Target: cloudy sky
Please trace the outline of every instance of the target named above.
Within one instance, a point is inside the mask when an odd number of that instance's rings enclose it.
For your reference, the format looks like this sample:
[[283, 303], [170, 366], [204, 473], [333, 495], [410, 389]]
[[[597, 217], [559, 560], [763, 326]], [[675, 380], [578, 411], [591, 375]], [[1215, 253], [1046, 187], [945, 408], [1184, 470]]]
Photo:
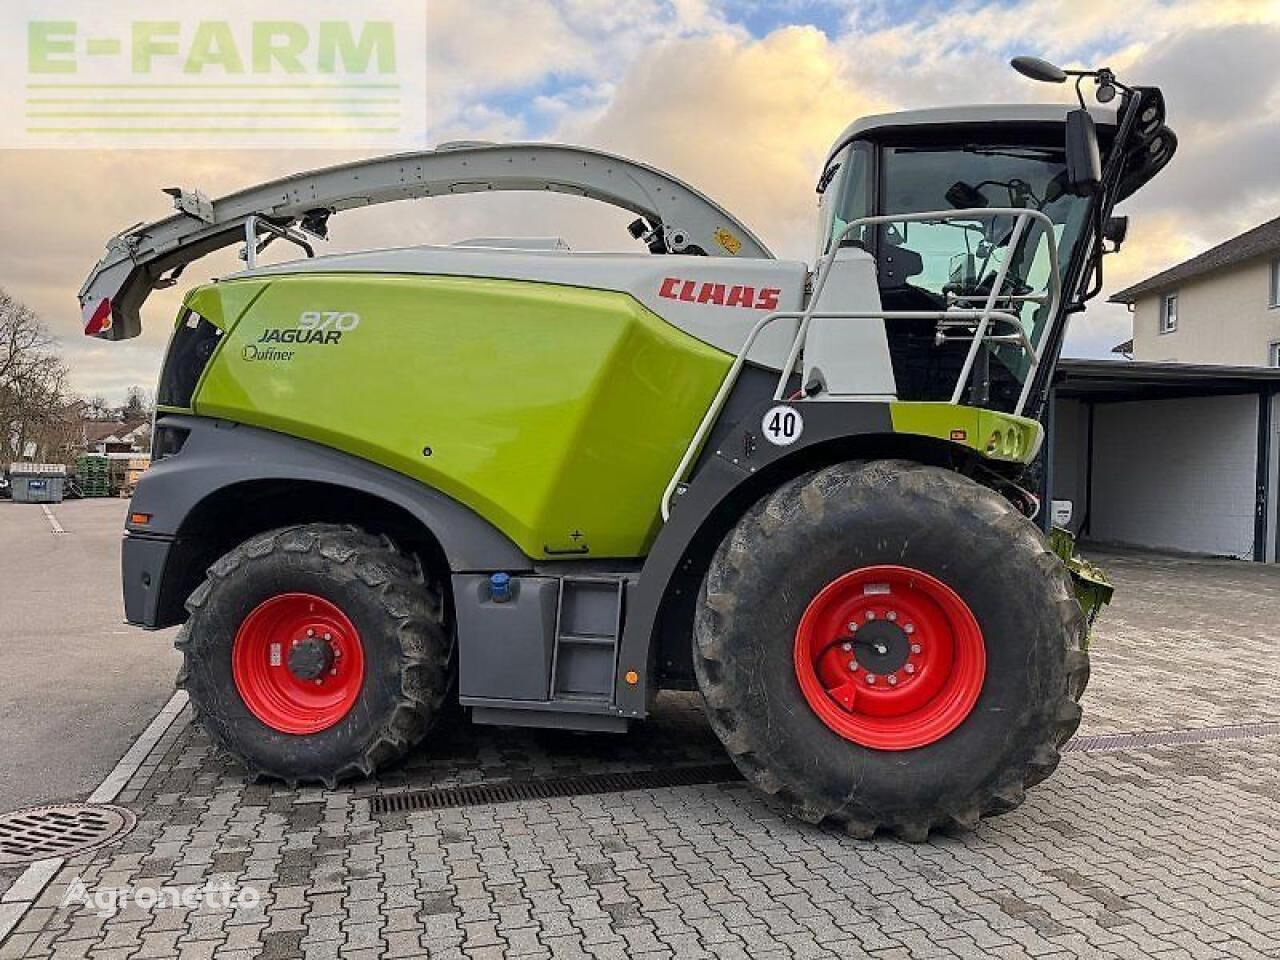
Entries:
[[[1061, 98], [1069, 90], [1028, 83], [1006, 67], [1010, 55], [1030, 52], [1069, 66], [1111, 65], [1125, 81], [1161, 85], [1181, 147], [1173, 163], [1154, 183], [1119, 209], [1132, 217], [1124, 252], [1108, 260], [1108, 293], [1280, 213], [1280, 0], [1011, 0], [995, 3], [830, 0], [428, 0], [429, 144], [458, 139], [558, 140], [597, 147], [655, 164], [696, 185], [741, 217], [781, 256], [809, 257], [815, 226], [814, 180], [829, 144], [849, 121], [866, 113], [925, 106]], [[129, 342], [107, 343], [80, 337], [76, 291], [109, 237], [128, 224], [165, 217], [170, 204], [159, 188], [179, 184], [216, 196], [253, 183], [355, 156], [317, 151], [10, 151], [0, 151], [0, 284], [38, 311], [63, 342], [76, 390], [119, 398], [130, 384], [152, 384], [180, 291], [154, 295], [146, 307], [144, 336]], [[578, 199], [503, 195], [461, 197], [384, 207], [335, 219], [332, 250], [511, 234], [564, 236], [576, 249], [635, 249], [623, 230], [627, 217]], [[1131, 334], [1125, 309], [1097, 302], [1072, 325], [1068, 353], [1100, 357]], [[227, 253], [192, 266], [187, 281], [234, 269], [235, 259]], [[381, 3], [360, 5], [370, 17]]]

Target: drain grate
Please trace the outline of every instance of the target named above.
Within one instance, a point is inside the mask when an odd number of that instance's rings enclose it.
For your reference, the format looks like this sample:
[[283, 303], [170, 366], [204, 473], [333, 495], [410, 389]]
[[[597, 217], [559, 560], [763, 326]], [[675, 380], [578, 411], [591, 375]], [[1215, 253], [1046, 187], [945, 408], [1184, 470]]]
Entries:
[[1196, 729], [1144, 732], [1078, 737], [1067, 742], [1060, 750], [1064, 753], [1120, 752], [1160, 746], [1185, 745], [1222, 741], [1249, 739], [1280, 735], [1280, 722], [1265, 722], [1261, 723], [1217, 726]]
[[673, 767], [668, 768], [469, 785], [373, 795], [371, 799], [371, 814], [376, 815], [561, 797], [741, 781], [741, 774], [730, 762], [712, 765]]
[[132, 829], [136, 821], [134, 814], [122, 807], [102, 804], [69, 804], [28, 808], [0, 815], [0, 866], [24, 864], [51, 857], [63, 857], [97, 848], [118, 839]]

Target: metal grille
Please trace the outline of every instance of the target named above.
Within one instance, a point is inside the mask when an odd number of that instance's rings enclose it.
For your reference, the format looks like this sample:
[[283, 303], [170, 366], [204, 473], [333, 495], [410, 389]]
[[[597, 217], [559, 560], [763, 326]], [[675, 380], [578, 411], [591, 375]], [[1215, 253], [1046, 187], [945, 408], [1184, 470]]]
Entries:
[[118, 806], [99, 804], [71, 804], [30, 808], [0, 815], [0, 866], [23, 864], [51, 857], [62, 857], [103, 846], [129, 832], [135, 824], [135, 816], [128, 810]]
[[371, 813], [375, 815], [561, 797], [741, 781], [741, 775], [731, 763], [677, 767], [626, 772], [596, 774], [448, 787], [374, 795], [371, 799]]
[[1217, 726], [1186, 730], [1162, 731], [1080, 737], [1068, 741], [1060, 750], [1064, 753], [1119, 752], [1161, 746], [1184, 745], [1257, 738], [1280, 735], [1280, 722]]

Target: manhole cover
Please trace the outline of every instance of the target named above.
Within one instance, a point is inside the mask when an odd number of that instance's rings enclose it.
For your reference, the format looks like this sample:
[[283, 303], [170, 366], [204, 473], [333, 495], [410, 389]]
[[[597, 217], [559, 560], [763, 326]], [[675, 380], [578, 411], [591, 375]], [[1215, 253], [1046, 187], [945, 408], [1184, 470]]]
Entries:
[[63, 857], [102, 846], [129, 832], [136, 822], [135, 816], [126, 808], [102, 804], [70, 804], [28, 808], [0, 815], [0, 866], [28, 863], [51, 857]]

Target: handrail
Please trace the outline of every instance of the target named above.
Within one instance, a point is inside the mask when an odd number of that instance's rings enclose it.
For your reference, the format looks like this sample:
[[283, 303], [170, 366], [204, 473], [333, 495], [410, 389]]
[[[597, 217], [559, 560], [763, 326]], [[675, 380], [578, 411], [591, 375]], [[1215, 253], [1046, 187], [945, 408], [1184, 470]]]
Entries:
[[983, 315], [979, 321], [952, 395], [951, 403], [958, 404], [963, 396], [965, 387], [970, 378], [978, 354], [990, 324], [990, 316], [997, 296], [1004, 286], [1010, 265], [1026, 224], [1026, 218], [1019, 216], [1015, 222], [1008, 246], [1009, 252], [1005, 257], [997, 274], [983, 308]]
[[[971, 343], [950, 402], [959, 405], [982, 343], [992, 338], [1004, 343], [1015, 342], [1028, 356], [1028, 369], [1014, 412], [1018, 416], [1025, 405], [1032, 376], [1040, 362], [1040, 351], [1017, 316], [994, 308], [1000, 300], [1038, 299], [1021, 295], [1000, 296], [1012, 259], [1029, 221], [1040, 221], [1047, 229], [1049, 253], [1048, 315], [1054, 316], [1061, 301], [1061, 277], [1052, 220], [1040, 211], [1023, 208], [967, 208], [955, 210], [866, 217], [851, 221], [834, 237], [828, 250], [819, 259], [813, 287], [805, 310], [770, 312], [753, 325], [701, 420], [663, 494], [660, 509], [664, 522], [669, 520], [672, 500], [703, 446], [740, 375], [752, 346], [767, 325], [785, 319], [800, 321], [772, 399], [784, 400], [787, 384], [807, 340], [811, 320], [859, 320], [874, 319], [933, 320], [936, 324], [952, 326], [951, 320], [977, 320]], [[935, 222], [1011, 215], [1016, 218], [1009, 245], [1010, 255], [1006, 257], [981, 308], [950, 309], [938, 311], [821, 311], [816, 308], [842, 242], [858, 228], [888, 223]], [[987, 336], [992, 322], [1008, 322], [1019, 334]]]

